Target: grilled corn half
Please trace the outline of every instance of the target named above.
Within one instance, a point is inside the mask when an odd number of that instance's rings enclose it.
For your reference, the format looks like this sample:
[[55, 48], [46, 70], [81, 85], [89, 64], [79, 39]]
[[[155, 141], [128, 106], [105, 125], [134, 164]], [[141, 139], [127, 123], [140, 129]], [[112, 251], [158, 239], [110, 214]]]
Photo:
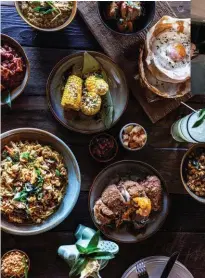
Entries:
[[87, 91], [91, 92], [96, 93], [99, 95], [104, 95], [108, 92], [109, 88], [108, 84], [104, 81], [104, 79], [96, 77], [93, 75], [89, 77], [88, 77], [85, 82], [85, 84]]
[[91, 92], [87, 92], [83, 95], [81, 103], [81, 110], [83, 114], [90, 116], [92, 116], [96, 114], [100, 111], [101, 105], [101, 97], [95, 93]]
[[83, 80], [79, 77], [74, 75], [70, 75], [68, 79], [65, 86], [61, 102], [61, 106], [62, 105], [64, 109], [72, 109], [77, 111], [81, 110], [80, 109], [82, 94]]

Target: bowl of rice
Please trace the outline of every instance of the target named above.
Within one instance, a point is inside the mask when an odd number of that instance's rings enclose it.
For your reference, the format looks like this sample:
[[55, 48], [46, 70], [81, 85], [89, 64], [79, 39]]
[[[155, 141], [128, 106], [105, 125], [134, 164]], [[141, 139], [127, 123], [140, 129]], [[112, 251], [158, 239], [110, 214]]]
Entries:
[[77, 9], [77, 1], [15, 1], [15, 5], [18, 13], [24, 21], [32, 27], [38, 30], [43, 31], [49, 32], [58, 31], [65, 28], [71, 23], [75, 16]]

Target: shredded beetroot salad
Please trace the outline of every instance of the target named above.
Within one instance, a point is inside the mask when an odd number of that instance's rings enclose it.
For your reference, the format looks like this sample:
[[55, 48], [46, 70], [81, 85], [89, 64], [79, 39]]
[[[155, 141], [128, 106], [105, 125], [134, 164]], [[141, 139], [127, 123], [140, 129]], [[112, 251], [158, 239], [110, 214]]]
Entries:
[[16, 51], [12, 46], [10, 46], [6, 43], [2, 42], [1, 51], [1, 90], [4, 91], [13, 89], [19, 86], [24, 78], [25, 74], [25, 64], [22, 57]]

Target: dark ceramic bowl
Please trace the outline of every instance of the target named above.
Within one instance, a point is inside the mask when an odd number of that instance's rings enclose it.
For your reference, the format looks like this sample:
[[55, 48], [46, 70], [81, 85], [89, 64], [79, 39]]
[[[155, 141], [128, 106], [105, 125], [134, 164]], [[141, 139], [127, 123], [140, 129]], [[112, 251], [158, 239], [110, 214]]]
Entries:
[[205, 197], [201, 197], [196, 195], [187, 185], [186, 171], [188, 162], [188, 158], [191, 153], [196, 151], [196, 150], [200, 148], [204, 148], [205, 150], [205, 143], [200, 143], [192, 146], [185, 154], [182, 159], [180, 169], [180, 174], [182, 182], [185, 188], [189, 195], [199, 202], [205, 204]]
[[[7, 252], [2, 256], [1, 260], [1, 264], [2, 266], [2, 262], [6, 256], [13, 252], [16, 252], [17, 251], [25, 256], [28, 263], [27, 262], [28, 268], [28, 272], [30, 269], [30, 260], [27, 254], [21, 250], [16, 249], [12, 249], [14, 250], [11, 250]], [[24, 278], [25, 276], [26, 275], [22, 275], [21, 277], [20, 275], [20, 278]], [[4, 277], [2, 273], [1, 274], [3, 278], [5, 277], [5, 278], [8, 276]]]
[[[1, 34], [1, 41], [4, 42], [8, 43], [8, 45], [12, 46], [21, 56], [24, 62], [26, 67], [25, 72], [24, 78], [19, 86], [11, 90], [10, 94], [11, 100], [12, 101], [20, 95], [24, 90], [27, 84], [30, 73], [30, 67], [28, 59], [26, 54], [24, 50], [20, 44], [17, 41], [10, 37], [4, 34]], [[6, 103], [2, 101], [3, 96], [2, 95], [1, 102], [1, 106], [6, 105]]]
[[[129, 123], [122, 127], [121, 131], [120, 129], [119, 137], [121, 144], [124, 148], [130, 151], [136, 151], [140, 150], [146, 145], [147, 141], [147, 133], [145, 129], [140, 125], [136, 123]], [[146, 140], [143, 146], [138, 148], [132, 148], [134, 149], [127, 147], [129, 146], [125, 146], [123, 142], [123, 136], [124, 130], [128, 127], [130, 126], [139, 126], [143, 129], [145, 134], [146, 134]]]
[[[89, 151], [91, 155], [93, 158], [94, 159], [99, 162], [103, 162], [105, 163], [110, 161], [114, 159], [117, 154], [118, 150], [118, 145], [115, 139], [112, 135], [106, 133], [102, 133], [95, 136], [91, 139], [89, 146]], [[98, 139], [102, 139], [100, 138], [105, 138], [112, 142], [113, 142], [113, 148], [111, 149], [110, 150], [108, 155], [104, 157], [96, 156], [98, 155], [94, 154], [93, 149], [94, 145], [95, 145], [99, 144], [97, 142]]]
[[[53, 69], [49, 76], [46, 89], [47, 93], [48, 104], [51, 111], [56, 119], [63, 125], [70, 130], [75, 131], [81, 133], [90, 134], [102, 132], [109, 128], [105, 127], [102, 121], [98, 121], [93, 117], [83, 115], [83, 117], [70, 117], [61, 105], [62, 91], [62, 76], [75, 65], [77, 69], [78, 68], [82, 68], [83, 62], [83, 58], [84, 52], [79, 52], [68, 56], [59, 61]], [[110, 91], [112, 98], [114, 109], [114, 116], [112, 126], [118, 121], [124, 112], [127, 106], [129, 94], [125, 76], [123, 72], [116, 63], [112, 61], [109, 57], [101, 53], [90, 51], [88, 53], [98, 60], [107, 74], [109, 82]]]
[[[89, 197], [89, 207], [90, 213], [94, 223], [99, 230], [106, 236], [112, 240], [123, 243], [134, 243], [142, 241], [153, 235], [156, 231], [157, 232], [164, 222], [168, 213], [169, 207], [169, 199], [167, 190], [166, 185], [164, 180], [158, 172], [151, 166], [143, 162], [131, 160], [123, 160], [110, 165], [104, 169], [98, 174], [93, 183], [90, 190]], [[99, 226], [95, 221], [93, 210], [95, 202], [101, 197], [102, 193], [108, 185], [118, 183], [122, 177], [126, 177], [128, 175], [134, 178], [144, 179], [150, 175], [156, 175], [160, 179], [162, 187], [163, 193], [162, 204], [162, 208], [160, 212], [152, 213], [150, 220], [146, 227], [140, 230], [128, 229], [128, 226], [126, 224], [117, 229], [106, 227], [106, 231]]]
[[98, 12], [101, 19], [105, 26], [109, 29], [117, 34], [124, 35], [130, 35], [137, 34], [149, 26], [149, 24], [153, 21], [155, 14], [155, 1], [141, 1], [141, 2], [143, 6], [143, 11], [144, 15], [140, 16], [136, 21], [135, 20], [133, 32], [126, 33], [122, 32], [119, 31], [117, 27], [117, 21], [115, 20], [109, 20], [106, 18], [106, 14], [107, 6], [112, 2], [108, 1], [99, 1], [98, 4]]
[[33, 24], [23, 15], [20, 5], [20, 1], [15, 1], [15, 6], [18, 13], [23, 20], [29, 25], [35, 29], [40, 31], [49, 32], [53, 32], [61, 30], [65, 28], [69, 25], [70, 25], [74, 18], [76, 14], [77, 10], [77, 1], [73, 1], [73, 8], [71, 13], [67, 20], [62, 24], [54, 28], [42, 28], [37, 26]]

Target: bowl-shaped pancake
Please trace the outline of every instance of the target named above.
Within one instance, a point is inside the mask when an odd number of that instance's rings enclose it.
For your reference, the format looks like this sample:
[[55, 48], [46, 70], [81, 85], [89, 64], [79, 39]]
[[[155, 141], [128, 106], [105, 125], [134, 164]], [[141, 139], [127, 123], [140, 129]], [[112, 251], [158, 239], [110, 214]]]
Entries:
[[140, 80], [143, 86], [144, 86], [154, 93], [162, 97], [167, 98], [176, 98], [181, 97], [190, 92], [190, 79], [184, 82], [180, 83], [175, 83], [165, 82], [157, 79], [147, 67], [145, 62], [144, 59], [144, 51], [145, 50], [141, 49], [139, 59], [139, 68]]
[[164, 16], [148, 31], [146, 39], [146, 59], [145, 59], [147, 66], [154, 76], [158, 79], [162, 81], [174, 83], [180, 83], [185, 81], [189, 79], [191, 74], [190, 51], [191, 46], [190, 37], [190, 19], [183, 19], [173, 18], [168, 16]]

